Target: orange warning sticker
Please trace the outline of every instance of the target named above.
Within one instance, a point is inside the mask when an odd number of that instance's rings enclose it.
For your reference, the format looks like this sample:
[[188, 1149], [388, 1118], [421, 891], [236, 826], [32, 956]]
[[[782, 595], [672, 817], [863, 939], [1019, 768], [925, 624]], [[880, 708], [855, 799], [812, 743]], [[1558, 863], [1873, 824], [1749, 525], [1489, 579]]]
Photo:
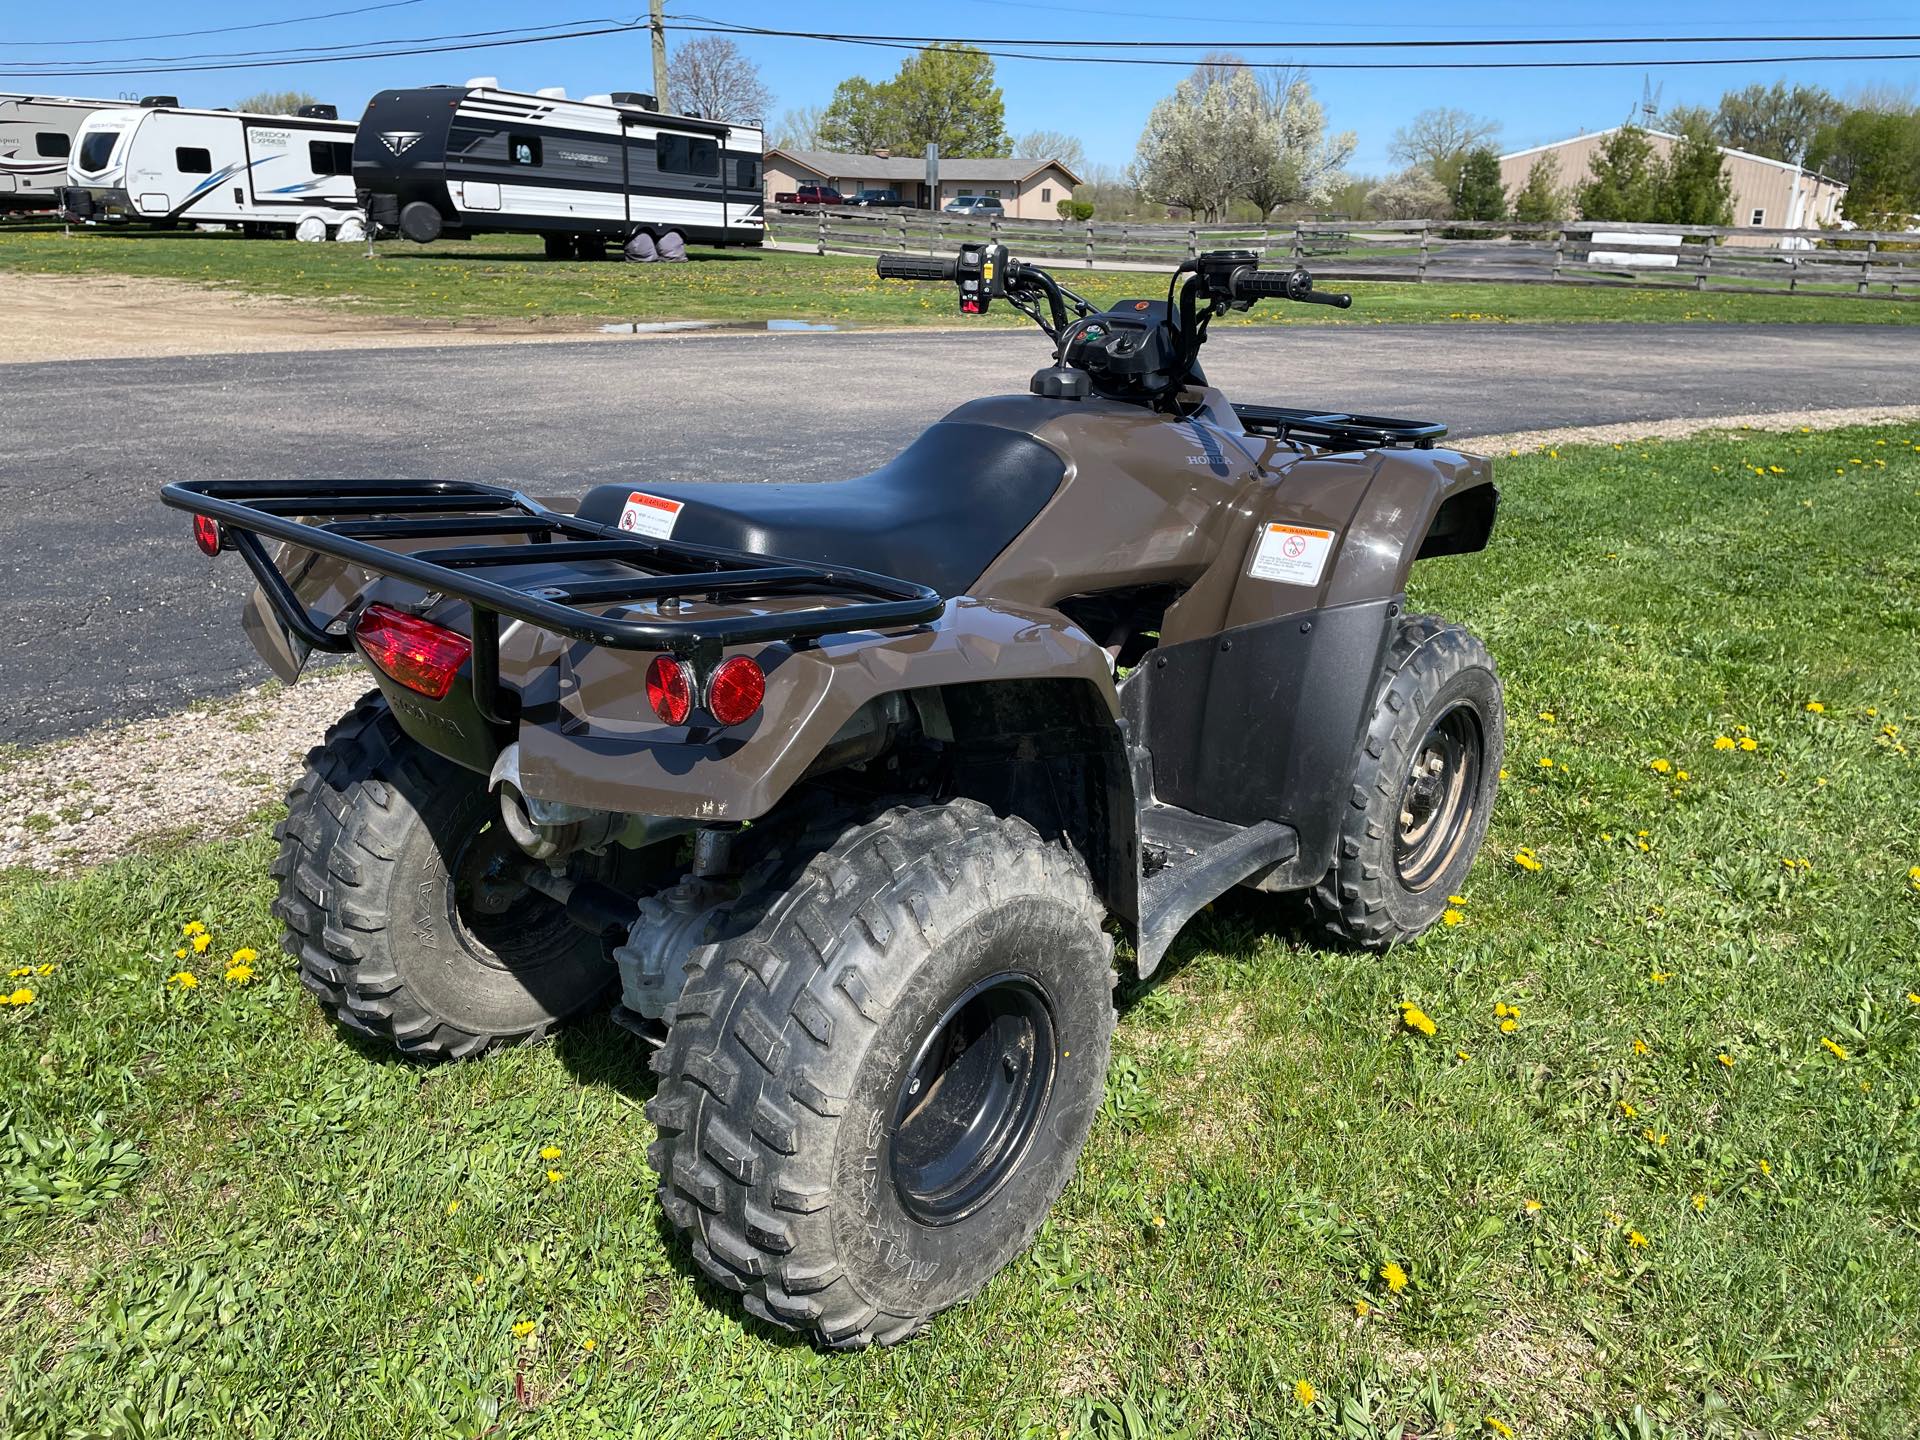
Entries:
[[1267, 581], [1313, 587], [1319, 583], [1328, 556], [1337, 537], [1337, 531], [1277, 523], [1270, 523], [1263, 528], [1249, 572], [1250, 577]]
[[621, 530], [654, 538], [666, 538], [671, 536], [679, 514], [683, 508], [683, 502], [638, 492], [631, 492], [618, 521]]

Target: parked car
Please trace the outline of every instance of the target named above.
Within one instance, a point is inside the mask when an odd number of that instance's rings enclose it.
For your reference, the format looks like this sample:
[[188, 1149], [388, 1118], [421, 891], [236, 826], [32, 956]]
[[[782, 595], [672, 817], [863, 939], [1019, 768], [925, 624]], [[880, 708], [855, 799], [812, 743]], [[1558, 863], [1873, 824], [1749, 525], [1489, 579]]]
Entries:
[[910, 203], [901, 197], [898, 191], [890, 188], [862, 189], [846, 203], [854, 206], [868, 208], [905, 208]]
[[945, 213], [964, 217], [993, 219], [1004, 218], [1005, 213], [1002, 201], [997, 197], [960, 197], [948, 203], [945, 208]]
[[775, 193], [774, 200], [776, 207], [789, 210], [819, 207], [841, 207], [849, 203], [837, 188], [829, 185], [802, 185], [794, 192]]

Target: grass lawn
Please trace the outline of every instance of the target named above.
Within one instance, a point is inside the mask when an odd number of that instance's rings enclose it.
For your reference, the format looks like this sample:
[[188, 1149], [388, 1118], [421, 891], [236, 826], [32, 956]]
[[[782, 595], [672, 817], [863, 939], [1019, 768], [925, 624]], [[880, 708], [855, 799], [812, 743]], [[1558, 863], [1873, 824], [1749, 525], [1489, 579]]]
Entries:
[[[1232, 897], [1187, 930], [1162, 980], [1126, 994], [1106, 1104], [1076, 1178], [1031, 1252], [922, 1341], [891, 1351], [829, 1357], [745, 1321], [664, 1232], [644, 1158], [650, 1078], [638, 1046], [603, 1022], [481, 1064], [424, 1070], [355, 1048], [323, 1023], [275, 947], [266, 833], [115, 863], [70, 880], [0, 877], [0, 974], [34, 998], [0, 1009], [0, 1433], [10, 1436], [784, 1435], [1075, 1436], [1912, 1436], [1920, 1414], [1920, 764], [1920, 432], [1904, 428], [1567, 450], [1503, 461], [1504, 513], [1488, 553], [1423, 565], [1414, 600], [1478, 627], [1503, 669], [1512, 716], [1507, 784], [1456, 924], [1382, 958], [1318, 948], [1287, 903]], [[189, 921], [210, 927], [208, 953], [175, 958]], [[239, 946], [259, 950], [249, 982], [221, 978]], [[1401, 1023], [1402, 1001], [1433, 1017], [1431, 1038]]]
[[[413, 318], [637, 320], [704, 319], [744, 322], [797, 319], [869, 325], [1029, 323], [1008, 307], [962, 321], [950, 287], [878, 280], [867, 259], [757, 250], [695, 251], [695, 264], [663, 266], [547, 261], [537, 237], [491, 236], [419, 247], [403, 240], [382, 241], [376, 259], [367, 261], [364, 246], [245, 239], [236, 235], [119, 229], [62, 234], [59, 227], [42, 220], [0, 223], [0, 270], [61, 275], [122, 274], [183, 280], [306, 302], [349, 303], [369, 314]], [[1920, 304], [1898, 301], [1540, 285], [1353, 283], [1353, 309], [1270, 304], [1228, 322], [1306, 325], [1430, 322], [1735, 321], [1920, 324]], [[1060, 277], [1098, 302], [1165, 293], [1165, 277], [1142, 273], [1087, 271], [1061, 266]]]

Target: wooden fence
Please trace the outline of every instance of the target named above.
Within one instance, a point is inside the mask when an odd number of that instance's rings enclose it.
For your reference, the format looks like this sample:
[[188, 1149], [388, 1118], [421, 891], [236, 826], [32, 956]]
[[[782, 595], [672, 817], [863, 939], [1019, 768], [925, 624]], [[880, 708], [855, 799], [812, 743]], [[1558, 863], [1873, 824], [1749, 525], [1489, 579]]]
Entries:
[[968, 239], [999, 239], [1018, 257], [1054, 264], [1167, 270], [1205, 250], [1236, 248], [1257, 251], [1264, 266], [1306, 265], [1318, 279], [1429, 282], [1568, 283], [1755, 293], [1805, 293], [1906, 300], [1920, 297], [1920, 235], [1909, 233], [1662, 225], [1582, 221], [1535, 224], [1454, 221], [1312, 222], [1233, 225], [966, 219], [922, 210], [823, 210], [769, 216], [771, 239], [827, 254], [946, 253]]

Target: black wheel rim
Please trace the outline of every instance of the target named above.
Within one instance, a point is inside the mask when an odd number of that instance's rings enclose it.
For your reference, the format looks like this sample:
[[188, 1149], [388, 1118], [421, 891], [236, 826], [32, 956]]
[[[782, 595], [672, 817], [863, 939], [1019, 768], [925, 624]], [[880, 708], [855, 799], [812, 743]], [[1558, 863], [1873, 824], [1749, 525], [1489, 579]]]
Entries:
[[908, 1214], [927, 1225], [951, 1224], [974, 1212], [1002, 1187], [1024, 1159], [1047, 1107], [1054, 1071], [1054, 1026], [1048, 997], [1031, 977], [1005, 972], [974, 984], [949, 1006], [923, 1038], [901, 1084], [896, 1104], [890, 1151], [892, 1174], [901, 1201]]
[[467, 956], [482, 965], [504, 971], [522, 971], [543, 966], [568, 955], [581, 944], [585, 934], [567, 920], [563, 908], [525, 883], [524, 876], [531, 863], [515, 844], [497, 815], [492, 815], [464, 837], [446, 866], [445, 900], [450, 928]]
[[1431, 887], [1452, 867], [1470, 833], [1479, 794], [1485, 742], [1478, 714], [1464, 700], [1443, 710], [1433, 721], [1411, 759], [1400, 797], [1395, 849], [1396, 866], [1401, 885], [1416, 892]]

